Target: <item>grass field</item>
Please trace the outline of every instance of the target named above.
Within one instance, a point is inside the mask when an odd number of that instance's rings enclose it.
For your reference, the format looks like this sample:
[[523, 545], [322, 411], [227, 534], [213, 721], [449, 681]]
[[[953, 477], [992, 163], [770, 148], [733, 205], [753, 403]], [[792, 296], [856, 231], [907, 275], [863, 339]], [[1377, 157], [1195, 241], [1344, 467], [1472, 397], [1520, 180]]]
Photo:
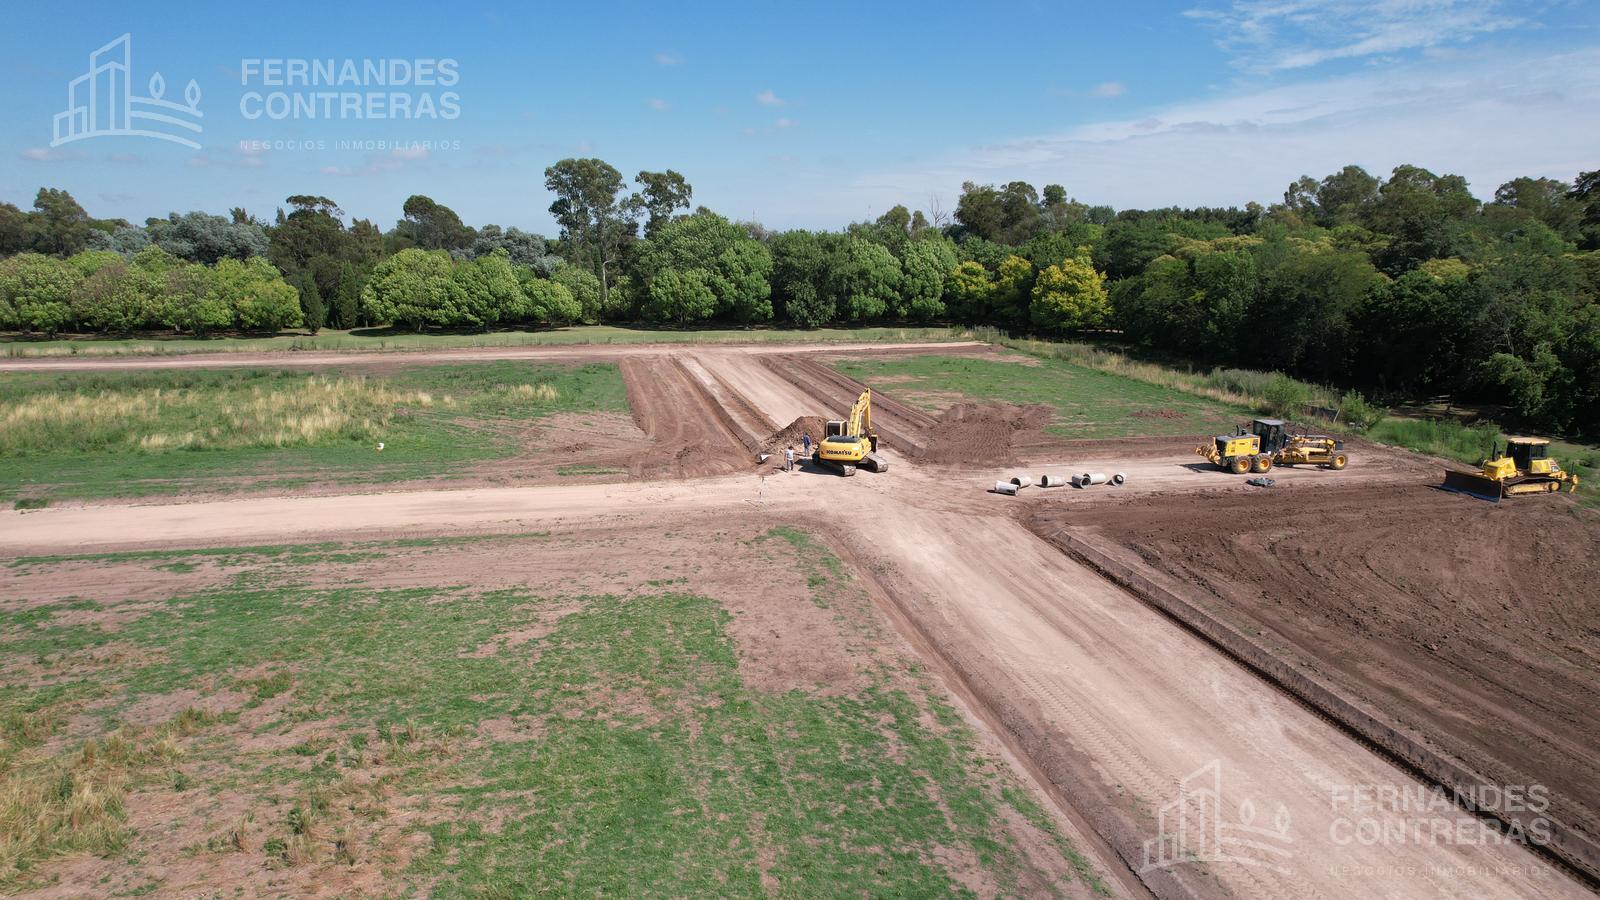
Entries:
[[334, 371], [316, 374], [262, 370], [216, 370], [8, 375], [0, 409], [0, 501], [33, 505], [53, 499], [140, 496], [178, 491], [286, 487], [315, 482], [364, 484], [459, 475], [473, 465], [518, 452], [517, 431], [531, 421], [556, 412], [628, 410], [620, 372], [611, 363], [577, 366], [494, 362], [409, 368], [378, 376]]
[[956, 400], [1048, 405], [1057, 411], [1046, 431], [1070, 438], [1094, 439], [1141, 435], [1209, 434], [1228, 430], [1249, 412], [1244, 408], [1056, 359], [1043, 359], [1017, 354], [1009, 354], [993, 359], [947, 356], [909, 356], [886, 359], [847, 359], [835, 363], [838, 370], [871, 386], [880, 386], [903, 401], [931, 410], [941, 409]]
[[[1095, 889], [1082, 860], [1001, 762], [981, 751], [961, 716], [938, 698], [932, 679], [894, 652], [853, 650], [864, 676], [844, 689], [774, 688], [747, 678], [753, 664], [731, 635], [735, 614], [694, 585], [701, 565], [680, 562], [605, 580], [605, 594], [491, 585], [501, 574], [493, 560], [593, 559], [591, 539], [541, 535], [21, 559], [0, 572], [8, 598], [0, 608], [0, 892], [52, 884], [107, 896], [231, 883], [242, 892], [296, 893], [311, 886], [341, 894], [526, 895], [962, 895], [974, 876], [1006, 894]], [[868, 600], [840, 560], [800, 528], [729, 537], [739, 565], [829, 600], [811, 613], [855, 642], [875, 633]], [[1041, 881], [1038, 840], [1067, 868]], [[76, 591], [86, 580], [121, 584], [99, 600]], [[405, 586], [371, 585], [372, 572], [406, 570]], [[1032, 852], [1017, 844], [1019, 828], [1035, 836]]]
[[383, 351], [486, 347], [512, 347], [581, 344], [794, 342], [884, 342], [956, 340], [966, 338], [963, 329], [913, 327], [799, 330], [751, 329], [660, 330], [611, 326], [576, 326], [545, 331], [502, 331], [482, 333], [417, 333], [371, 329], [349, 331], [323, 330], [316, 335], [286, 334], [269, 337], [230, 336], [199, 339], [174, 335], [131, 338], [85, 337], [50, 340], [15, 335], [0, 335], [0, 355], [15, 357], [40, 357], [82, 355], [144, 355], [291, 350]]

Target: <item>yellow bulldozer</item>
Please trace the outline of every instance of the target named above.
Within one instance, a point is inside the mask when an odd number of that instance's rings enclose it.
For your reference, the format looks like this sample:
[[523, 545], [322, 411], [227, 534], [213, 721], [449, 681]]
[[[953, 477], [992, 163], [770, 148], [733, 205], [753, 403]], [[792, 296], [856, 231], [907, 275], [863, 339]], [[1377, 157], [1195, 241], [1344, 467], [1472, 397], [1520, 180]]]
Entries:
[[1557, 461], [1548, 456], [1548, 439], [1529, 437], [1508, 437], [1503, 451], [1492, 447], [1490, 455], [1482, 464], [1479, 472], [1446, 471], [1443, 488], [1497, 502], [1504, 497], [1530, 494], [1559, 492], [1564, 484], [1571, 491], [1575, 491], [1579, 482], [1577, 474], [1563, 471]]
[[844, 420], [831, 420], [826, 423], [826, 433], [813, 454], [813, 462], [833, 469], [846, 476], [854, 475], [857, 468], [863, 468], [875, 473], [887, 472], [889, 462], [877, 453], [879, 438], [871, 424], [871, 390], [863, 391]]
[[1290, 434], [1285, 421], [1277, 419], [1254, 419], [1249, 428], [1240, 426], [1234, 434], [1216, 436], [1214, 443], [1197, 446], [1195, 452], [1219, 467], [1236, 474], [1269, 472], [1274, 465], [1315, 465], [1341, 471], [1349, 462], [1340, 440], [1322, 435]]

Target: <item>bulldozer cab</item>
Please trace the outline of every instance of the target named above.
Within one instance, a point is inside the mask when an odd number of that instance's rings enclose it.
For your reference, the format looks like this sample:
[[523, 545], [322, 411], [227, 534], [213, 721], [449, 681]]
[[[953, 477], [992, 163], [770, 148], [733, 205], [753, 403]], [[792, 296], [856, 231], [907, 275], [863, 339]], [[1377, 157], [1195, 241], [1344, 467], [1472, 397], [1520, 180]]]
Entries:
[[1275, 453], [1283, 449], [1287, 442], [1287, 426], [1283, 420], [1275, 419], [1255, 419], [1252, 423], [1252, 431], [1260, 439], [1260, 452], [1267, 453]]
[[1548, 451], [1548, 440], [1540, 438], [1511, 437], [1507, 439], [1506, 454], [1513, 462], [1517, 471], [1523, 473], [1549, 474], [1550, 470]]

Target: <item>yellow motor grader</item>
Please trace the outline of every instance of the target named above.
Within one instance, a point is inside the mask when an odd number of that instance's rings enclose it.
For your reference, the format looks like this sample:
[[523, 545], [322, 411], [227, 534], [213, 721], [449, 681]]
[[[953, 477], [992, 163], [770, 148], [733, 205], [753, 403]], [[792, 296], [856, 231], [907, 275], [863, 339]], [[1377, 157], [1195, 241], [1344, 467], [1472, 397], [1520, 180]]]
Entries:
[[1269, 472], [1274, 465], [1316, 465], [1340, 471], [1347, 466], [1348, 458], [1339, 439], [1321, 435], [1290, 434], [1285, 421], [1277, 419], [1255, 419], [1248, 428], [1240, 426], [1234, 434], [1217, 436], [1213, 443], [1196, 447], [1195, 452], [1219, 467], [1236, 474]]

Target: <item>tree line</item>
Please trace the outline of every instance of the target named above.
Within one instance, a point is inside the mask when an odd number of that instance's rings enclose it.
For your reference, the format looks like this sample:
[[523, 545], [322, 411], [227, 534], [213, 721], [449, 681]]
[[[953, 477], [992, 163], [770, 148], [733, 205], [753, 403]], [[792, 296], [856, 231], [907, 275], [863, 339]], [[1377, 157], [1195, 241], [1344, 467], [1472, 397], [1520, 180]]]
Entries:
[[391, 229], [347, 216], [329, 197], [290, 196], [269, 223], [235, 208], [225, 217], [196, 211], [132, 223], [91, 218], [67, 192], [42, 188], [31, 211], [0, 203], [0, 326], [45, 334], [81, 330], [115, 333], [161, 328], [190, 333], [332, 327], [475, 328], [609, 322], [685, 327], [705, 323], [795, 325], [955, 322], [1047, 334], [1100, 331], [1124, 342], [1204, 364], [1276, 370], [1394, 398], [1444, 394], [1505, 405], [1530, 424], [1593, 435], [1600, 421], [1600, 172], [1582, 173], [1569, 183], [1547, 178], [1515, 178], [1480, 202], [1462, 178], [1406, 165], [1381, 178], [1353, 165], [1322, 178], [1302, 177], [1270, 206], [1115, 211], [1077, 201], [1061, 186], [965, 184], [952, 216], [897, 206], [877, 218], [832, 231], [770, 230], [692, 206], [693, 188], [677, 171], [640, 172], [631, 182], [602, 159], [566, 159], [545, 170], [559, 232], [555, 238], [491, 224], [470, 228], [452, 209], [421, 194], [408, 199]]

